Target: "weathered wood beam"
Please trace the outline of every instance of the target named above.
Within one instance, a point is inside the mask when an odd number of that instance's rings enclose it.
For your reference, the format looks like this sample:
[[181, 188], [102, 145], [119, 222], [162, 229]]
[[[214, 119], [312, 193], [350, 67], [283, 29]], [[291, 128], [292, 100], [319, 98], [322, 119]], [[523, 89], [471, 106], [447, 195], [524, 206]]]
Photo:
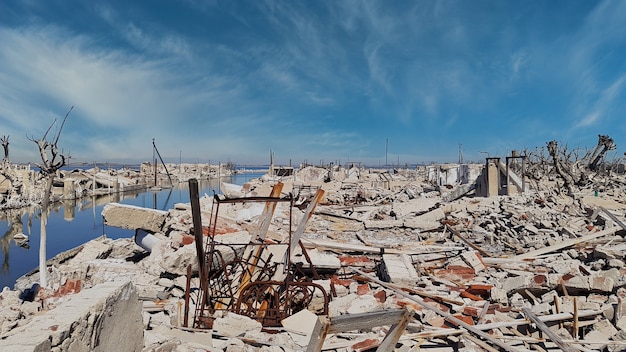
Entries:
[[527, 252], [520, 255], [515, 256], [514, 258], [521, 259], [527, 259], [536, 257], [544, 254], [549, 253], [573, 246], [577, 244], [592, 240], [601, 237], [614, 234], [617, 230], [617, 228], [609, 228], [598, 232], [593, 233], [577, 238], [562, 241], [551, 246], [544, 247], [536, 250]]
[[370, 329], [374, 327], [381, 326], [390, 325], [391, 327], [384, 339], [381, 342], [377, 349], [378, 352], [390, 352], [394, 350], [396, 344], [409, 322], [412, 315], [410, 311], [406, 309], [398, 309], [394, 310], [386, 310], [364, 313], [343, 315], [329, 318], [321, 316], [316, 323], [307, 350], [309, 352], [316, 352], [321, 351], [326, 337], [329, 334], [357, 330]]

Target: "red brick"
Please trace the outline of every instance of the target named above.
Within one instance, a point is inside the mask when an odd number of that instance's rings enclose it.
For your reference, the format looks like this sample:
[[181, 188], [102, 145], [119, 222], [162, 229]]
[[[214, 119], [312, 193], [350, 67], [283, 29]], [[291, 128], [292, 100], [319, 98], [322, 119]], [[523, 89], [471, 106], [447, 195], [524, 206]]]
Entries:
[[55, 297], [61, 297], [71, 293], [79, 293], [81, 290], [81, 280], [79, 279], [73, 280], [75, 279], [67, 279], [65, 283], [50, 296]]
[[481, 301], [484, 299], [476, 295], [470, 293], [466, 291], [462, 291], [460, 295], [464, 298], [468, 298], [474, 301]]
[[473, 317], [478, 317], [480, 313], [481, 309], [475, 307], [469, 306], [465, 306], [463, 312], [464, 314]]
[[381, 342], [377, 339], [367, 339], [365, 340], [357, 343], [351, 346], [351, 349], [355, 351], [366, 351], [374, 348], [379, 346]]
[[365, 283], [357, 286], [357, 294], [359, 295], [363, 295], [369, 293], [370, 289], [370, 288], [369, 284]]
[[[455, 314], [452, 316], [460, 320], [469, 325], [474, 325], [474, 322], [472, 317], [462, 314]], [[456, 327], [457, 325], [451, 322], [447, 321], [448, 324], [452, 327]]]
[[349, 287], [350, 285], [354, 280], [348, 279], [339, 279], [339, 277], [335, 275], [333, 275], [330, 280], [331, 280], [331, 284], [338, 285], [346, 287]]
[[473, 280], [476, 274], [475, 270], [473, 268], [462, 266], [450, 266], [446, 269], [442, 269], [434, 272], [435, 276], [440, 278], [445, 279], [456, 281], [460, 280], [465, 281]]
[[375, 263], [372, 260], [364, 256], [340, 256], [339, 259], [341, 264], [345, 266], [360, 266], [358, 267], [367, 266], [371, 266]]
[[404, 300], [400, 300], [396, 302], [397, 305], [402, 308], [406, 307], [410, 307], [413, 311], [419, 311], [423, 309], [421, 306], [416, 303], [412, 302], [402, 301]]
[[382, 290], [375, 292], [373, 295], [379, 303], [385, 303], [386, 301], [386, 291]]
[[182, 246], [193, 243], [195, 240], [194, 236], [189, 235], [187, 234], [183, 234], [182, 237], [181, 244]]

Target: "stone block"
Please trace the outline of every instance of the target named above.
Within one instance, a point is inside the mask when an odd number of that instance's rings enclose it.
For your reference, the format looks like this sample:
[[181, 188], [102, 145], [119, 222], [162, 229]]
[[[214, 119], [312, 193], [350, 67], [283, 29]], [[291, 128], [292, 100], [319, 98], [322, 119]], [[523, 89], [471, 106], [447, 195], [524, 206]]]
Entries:
[[329, 302], [329, 316], [333, 317], [334, 316], [338, 316], [346, 313], [350, 306], [352, 301], [356, 299], [359, 296], [353, 293], [351, 293], [345, 296], [336, 298]]
[[392, 283], [405, 285], [412, 287], [416, 284], [419, 279], [418, 273], [412, 264], [410, 257], [407, 255], [383, 254], [383, 259], [387, 272]]
[[590, 288], [590, 283], [588, 277], [582, 276], [583, 275], [579, 275], [573, 277], [568, 280], [564, 281], [564, 285], [567, 290], [575, 290], [573, 291], [579, 290], [588, 291]]
[[461, 253], [461, 256], [465, 262], [477, 272], [483, 271], [486, 267], [484, 262], [483, 261], [481, 256], [478, 251], [466, 251]]
[[590, 288], [593, 290], [598, 291], [609, 293], [613, 291], [614, 284], [614, 280], [613, 279], [609, 277], [597, 276], [591, 276], [593, 277], [589, 277]]
[[502, 282], [502, 289], [507, 292], [515, 291], [523, 288], [527, 288], [530, 284], [530, 277], [525, 275], [521, 276], [508, 277], [503, 281]]
[[214, 333], [229, 337], [235, 337], [243, 334], [247, 332], [260, 332], [262, 328], [262, 324], [248, 317], [230, 312], [223, 317], [215, 319], [213, 326]]
[[370, 294], [358, 296], [350, 303], [350, 307], [347, 309], [347, 313], [352, 314], [365, 313], [373, 311], [380, 310], [382, 306], [374, 296]]
[[77, 253], [75, 257], [71, 259], [72, 262], [81, 263], [88, 260], [98, 259], [102, 259], [107, 257], [111, 253], [112, 249], [111, 245], [107, 243], [103, 243], [102, 240], [91, 240], [83, 245], [81, 250]]
[[165, 222], [168, 212], [164, 211], [139, 207], [135, 206], [116, 203], [108, 203], [103, 209], [102, 214], [105, 225], [131, 230], [142, 229], [153, 232], [157, 232], [161, 231], [162, 227]]
[[92, 351], [118, 351], [122, 345], [125, 351], [141, 351], [143, 347], [143, 322], [140, 303], [134, 287], [129, 281], [119, 282], [104, 283], [70, 296], [56, 308], [36, 316], [27, 324], [10, 331], [7, 338], [0, 340], [0, 350], [4, 352], [21, 352], [30, 351], [45, 352], [55, 350], [59, 350], [71, 352]]

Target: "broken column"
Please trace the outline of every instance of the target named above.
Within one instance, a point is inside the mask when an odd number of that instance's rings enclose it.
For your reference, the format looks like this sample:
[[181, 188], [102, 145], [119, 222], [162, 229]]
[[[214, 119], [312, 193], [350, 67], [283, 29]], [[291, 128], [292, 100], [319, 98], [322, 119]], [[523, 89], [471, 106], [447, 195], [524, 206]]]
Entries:
[[487, 180], [487, 197], [490, 197], [499, 195], [499, 186], [500, 184], [498, 164], [500, 163], [500, 158], [486, 158], [486, 164], [487, 172], [486, 170]]

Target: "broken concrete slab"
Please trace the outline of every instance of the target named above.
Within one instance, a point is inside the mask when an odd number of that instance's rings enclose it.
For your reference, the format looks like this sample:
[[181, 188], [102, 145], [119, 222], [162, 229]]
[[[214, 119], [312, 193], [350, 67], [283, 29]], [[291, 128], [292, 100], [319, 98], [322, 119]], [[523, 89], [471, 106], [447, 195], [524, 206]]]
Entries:
[[430, 231], [435, 230], [441, 227], [441, 222], [445, 217], [445, 211], [441, 208], [437, 208], [429, 212], [412, 218], [404, 219], [404, 226], [409, 228], [418, 229], [422, 231]]
[[165, 222], [168, 212], [159, 210], [145, 208], [123, 204], [115, 203], [108, 203], [103, 209], [102, 214], [105, 225], [110, 226], [133, 230], [142, 229], [153, 232], [160, 232], [162, 227]]
[[213, 324], [213, 331], [220, 335], [230, 337], [235, 337], [248, 332], [261, 332], [262, 324], [248, 317], [229, 312], [224, 315], [224, 316], [216, 318]]
[[41, 352], [57, 350], [70, 351], [109, 351], [118, 350], [119, 346], [123, 346], [126, 351], [141, 351], [143, 347], [143, 327], [141, 313], [141, 305], [138, 299], [137, 292], [129, 281], [123, 282], [108, 282], [83, 291], [70, 297], [56, 308], [34, 318], [29, 324], [12, 330], [8, 336], [0, 341], [0, 349], [5, 352], [18, 351], [34, 351]]

